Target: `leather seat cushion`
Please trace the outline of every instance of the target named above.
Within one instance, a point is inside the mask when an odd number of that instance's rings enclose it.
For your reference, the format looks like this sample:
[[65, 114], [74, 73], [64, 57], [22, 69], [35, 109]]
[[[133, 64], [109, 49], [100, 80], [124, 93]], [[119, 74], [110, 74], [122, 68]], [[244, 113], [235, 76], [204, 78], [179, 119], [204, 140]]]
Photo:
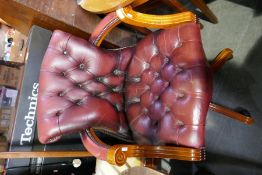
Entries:
[[199, 25], [191, 23], [192, 24], [184, 24], [174, 28], [160, 31], [149, 36], [137, 44], [133, 57], [129, 66], [125, 96], [127, 101], [127, 115], [133, 135], [136, 141], [141, 144], [152, 144], [156, 145], [169, 144], [173, 144], [194, 147], [198, 148], [204, 146], [205, 126], [206, 116], [212, 93], [212, 79], [210, 70], [206, 60], [201, 40]]

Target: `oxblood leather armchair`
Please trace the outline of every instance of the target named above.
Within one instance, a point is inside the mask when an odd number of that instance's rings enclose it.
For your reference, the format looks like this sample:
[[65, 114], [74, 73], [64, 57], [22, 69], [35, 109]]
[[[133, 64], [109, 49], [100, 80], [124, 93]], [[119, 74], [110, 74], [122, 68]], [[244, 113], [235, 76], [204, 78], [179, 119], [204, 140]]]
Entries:
[[[144, 157], [163, 157], [176, 158], [182, 160], [202, 160], [206, 158], [203, 151], [205, 140], [205, 125], [206, 115], [212, 95], [212, 71], [207, 63], [201, 42], [200, 32], [198, 24], [192, 23], [186, 23], [173, 28], [155, 32], [146, 37], [134, 47], [123, 48], [115, 50], [106, 50], [96, 47], [92, 43], [85, 40], [60, 31], [55, 31], [52, 37], [41, 67], [37, 112], [37, 119], [39, 139], [41, 143], [51, 143], [59, 140], [62, 135], [76, 132], [80, 132], [85, 147], [96, 157], [122, 166], [127, 156]], [[133, 140], [141, 146], [133, 145], [117, 145], [110, 147], [101, 142], [95, 135], [94, 129], [101, 130], [124, 140]], [[166, 144], [180, 146], [161, 146]]]

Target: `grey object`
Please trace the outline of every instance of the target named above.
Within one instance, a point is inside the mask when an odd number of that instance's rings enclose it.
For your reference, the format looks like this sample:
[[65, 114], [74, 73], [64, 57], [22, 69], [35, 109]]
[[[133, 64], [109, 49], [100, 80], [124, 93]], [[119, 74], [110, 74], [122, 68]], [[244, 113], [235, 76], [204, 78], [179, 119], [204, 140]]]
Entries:
[[4, 31], [1, 30], [1, 27], [0, 29], [0, 59], [4, 57], [5, 45], [5, 35]]
[[172, 169], [170, 174], [183, 175], [193, 174], [210, 175], [262, 175], [262, 134], [261, 130], [262, 126], [262, 36], [262, 0], [207, 0], [208, 5], [218, 18], [218, 24], [213, 24], [204, 20], [200, 20], [204, 27], [201, 31], [203, 44], [207, 58], [210, 62], [225, 47], [231, 48], [234, 52], [234, 58], [225, 64], [214, 76], [214, 88], [212, 101], [230, 108], [235, 109], [241, 107], [248, 110], [256, 122], [252, 125], [248, 126], [211, 111], [208, 112], [206, 127], [206, 138], [207, 160], [199, 163], [193, 163], [171, 160]]
[[224, 117], [211, 111], [208, 114], [206, 128], [206, 138], [207, 160], [199, 165], [205, 168], [212, 173], [216, 175], [230, 175], [234, 174], [243, 175], [258, 175], [262, 174], [262, 134], [261, 130], [262, 126], [262, 71], [261, 67], [262, 63], [262, 7], [260, 0], [217, 0], [207, 4], [217, 16], [219, 20], [218, 24], [214, 25], [205, 21], [201, 21], [204, 26], [202, 33], [203, 43], [207, 57], [210, 61], [219, 51], [225, 47], [231, 48], [234, 52], [234, 58], [225, 64], [225, 65], [214, 77], [214, 85], [213, 102], [224, 105], [232, 109], [236, 109], [240, 107], [247, 109], [255, 120], [254, 124], [250, 126], [244, 125], [238, 122]]

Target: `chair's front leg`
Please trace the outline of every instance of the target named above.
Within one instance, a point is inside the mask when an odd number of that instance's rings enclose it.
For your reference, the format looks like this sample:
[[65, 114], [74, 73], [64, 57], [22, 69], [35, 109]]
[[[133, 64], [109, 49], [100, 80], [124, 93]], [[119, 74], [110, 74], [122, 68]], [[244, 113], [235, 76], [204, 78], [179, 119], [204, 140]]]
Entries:
[[157, 170], [155, 169], [157, 169], [157, 165], [160, 163], [161, 159], [151, 158], [146, 158], [144, 161], [144, 166], [149, 168]]
[[210, 65], [211, 67], [211, 71], [212, 69], [213, 73], [217, 72], [226, 62], [227, 61], [231, 59], [232, 57], [233, 59], [233, 51], [231, 49], [227, 48], [226, 48], [222, 50], [211, 63]]
[[[178, 12], [183, 12], [190, 11], [185, 7], [183, 5], [183, 4], [176, 0], [160, 0], [168, 6], [174, 9], [175, 10], [180, 11]], [[203, 27], [204, 27], [202, 23], [198, 21], [200, 25], [201, 30]]]
[[218, 22], [217, 18], [214, 14], [205, 3], [205, 2], [202, 1], [204, 0], [190, 0], [194, 5], [198, 7], [207, 18], [213, 23], [218, 23]]
[[249, 125], [254, 123], [254, 119], [250, 116], [247, 116], [234, 111], [222, 106], [215, 104], [211, 102], [209, 105], [209, 108], [213, 111], [223, 114], [223, 115], [239, 121], [245, 124], [248, 124]]
[[[211, 102], [209, 105], [209, 108], [213, 111], [223, 114], [223, 115], [231, 118], [237, 120], [246, 124], [252, 124], [254, 123], [254, 119], [252, 117], [241, 114], [225, 107], [215, 104]], [[227, 48], [226, 48], [222, 50], [211, 63], [210, 65], [213, 72], [214, 73], [218, 71], [227, 61], [233, 58], [233, 52], [231, 49]]]
[[182, 12], [189, 11], [181, 4], [183, 3], [178, 2], [180, 1], [174, 0], [161, 0], [162, 2], [180, 12]]

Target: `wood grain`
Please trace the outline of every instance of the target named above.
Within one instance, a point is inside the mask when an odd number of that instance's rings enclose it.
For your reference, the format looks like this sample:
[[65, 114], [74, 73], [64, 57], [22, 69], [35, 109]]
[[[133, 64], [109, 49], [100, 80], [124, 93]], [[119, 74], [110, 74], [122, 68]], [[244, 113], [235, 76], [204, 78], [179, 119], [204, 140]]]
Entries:
[[[84, 10], [79, 6], [75, 0], [44, 0], [46, 1], [38, 0], [0, 0], [0, 18], [1, 18], [27, 36], [32, 25], [37, 25], [44, 28], [51, 30], [59, 29], [73, 34], [80, 37], [84, 38], [88, 38], [96, 26], [100, 22], [100, 18], [96, 15], [88, 12]], [[108, 36], [105, 41], [105, 45], [110, 48], [117, 46], [124, 46], [133, 45], [135, 42], [133, 38], [134, 37], [134, 33], [130, 31], [115, 28]]]
[[93, 13], [107, 13], [112, 12], [118, 9], [119, 8], [124, 7], [128, 5], [134, 1], [135, 0], [78, 0], [80, 6], [86, 10]]
[[146, 14], [134, 11], [131, 6], [129, 6], [117, 10], [116, 13], [120, 20], [125, 23], [136, 26], [144, 27], [149, 28], [169, 28], [182, 23], [191, 22], [196, 22], [196, 16], [191, 12], [184, 12], [176, 14], [166, 15], [154, 15]]
[[192, 148], [183, 147], [167, 146], [160, 146], [140, 145], [114, 145], [109, 149], [107, 157], [107, 161], [112, 164], [120, 166], [123, 165], [128, 157], [152, 158], [167, 158], [180, 160], [189, 161], [201, 161], [205, 160], [206, 156], [205, 155], [205, 148], [198, 149]]
[[46, 158], [52, 158], [75, 157], [92, 157], [93, 155], [86, 151], [49, 151], [43, 152], [45, 151], [41, 151], [37, 152], [0, 152], [0, 159], [6, 159], [23, 158], [35, 158], [39, 157]]
[[227, 61], [233, 58], [233, 52], [230, 48], [226, 48], [222, 50], [215, 58], [211, 63], [210, 65], [211, 69], [213, 72], [214, 73], [218, 71]]
[[214, 14], [209, 8], [203, 0], [190, 0], [193, 4], [201, 10], [201, 11], [211, 22], [216, 24], [217, 22], [218, 24], [218, 20], [217, 18]]
[[248, 116], [246, 116], [237, 112], [234, 111], [222, 106], [212, 103], [210, 103], [209, 108], [213, 111], [220, 113], [227, 117], [234, 119], [248, 125], [250, 125], [254, 123], [254, 119], [252, 117]]

